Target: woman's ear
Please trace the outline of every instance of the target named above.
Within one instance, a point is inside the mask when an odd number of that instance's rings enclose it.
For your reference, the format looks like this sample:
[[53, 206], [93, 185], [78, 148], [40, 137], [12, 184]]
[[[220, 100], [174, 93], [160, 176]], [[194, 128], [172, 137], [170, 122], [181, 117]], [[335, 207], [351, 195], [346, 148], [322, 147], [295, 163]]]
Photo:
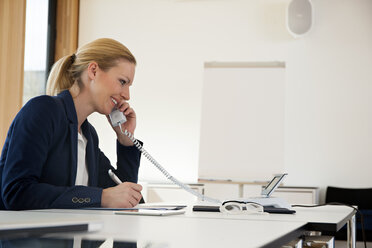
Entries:
[[94, 80], [95, 79], [98, 68], [98, 64], [94, 61], [90, 62], [87, 68], [88, 76], [91, 80]]

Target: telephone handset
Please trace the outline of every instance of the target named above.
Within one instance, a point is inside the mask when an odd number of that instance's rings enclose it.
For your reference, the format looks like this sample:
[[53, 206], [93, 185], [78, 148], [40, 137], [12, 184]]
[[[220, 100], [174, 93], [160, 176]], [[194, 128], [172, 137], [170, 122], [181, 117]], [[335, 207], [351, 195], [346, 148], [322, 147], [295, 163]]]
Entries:
[[118, 126], [126, 122], [127, 120], [124, 114], [120, 111], [116, 109], [112, 111], [109, 116], [110, 118], [110, 120], [113, 126], [114, 127]]
[[130, 132], [126, 130], [122, 131], [122, 126], [121, 124], [125, 123], [127, 120], [124, 114], [120, 111], [116, 109], [114, 109], [109, 115], [111, 123], [112, 123], [113, 127], [119, 126], [120, 127], [120, 131], [129, 138], [141, 153], [171, 181], [188, 192], [194, 195], [200, 199], [205, 200], [211, 202], [220, 204], [221, 202], [220, 200], [214, 199], [203, 195], [196, 191], [192, 189], [175, 178], [171, 175], [152, 157], [142, 146], [134, 137]]

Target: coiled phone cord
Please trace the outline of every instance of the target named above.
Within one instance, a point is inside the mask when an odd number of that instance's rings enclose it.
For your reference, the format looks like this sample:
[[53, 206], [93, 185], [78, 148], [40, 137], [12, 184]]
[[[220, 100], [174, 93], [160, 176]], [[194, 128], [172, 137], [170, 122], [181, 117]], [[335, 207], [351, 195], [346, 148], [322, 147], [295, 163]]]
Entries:
[[127, 130], [123, 131], [121, 125], [119, 125], [121, 132], [122, 133], [128, 137], [142, 154], [154, 165], [172, 182], [188, 192], [194, 195], [200, 199], [204, 201], [221, 204], [221, 200], [215, 199], [205, 196], [194, 190], [189, 187], [175, 178], [160, 165], [143, 147], [134, 137], [133, 134], [132, 134], [128, 131]]

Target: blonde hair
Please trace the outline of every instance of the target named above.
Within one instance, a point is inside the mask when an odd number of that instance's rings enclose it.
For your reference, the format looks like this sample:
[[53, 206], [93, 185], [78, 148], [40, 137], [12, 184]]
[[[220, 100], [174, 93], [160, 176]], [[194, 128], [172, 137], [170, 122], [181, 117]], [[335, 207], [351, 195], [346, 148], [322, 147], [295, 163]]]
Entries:
[[95, 61], [98, 65], [100, 69], [106, 71], [117, 65], [118, 61], [122, 59], [126, 60], [136, 65], [136, 59], [126, 46], [115, 40], [107, 38], [102, 38], [93, 41], [79, 48], [76, 53], [68, 56], [65, 56], [58, 60], [53, 66], [49, 75], [47, 83], [47, 95], [56, 95], [62, 91], [71, 88], [76, 82], [81, 89], [82, 85], [80, 77], [82, 73], [92, 61]]

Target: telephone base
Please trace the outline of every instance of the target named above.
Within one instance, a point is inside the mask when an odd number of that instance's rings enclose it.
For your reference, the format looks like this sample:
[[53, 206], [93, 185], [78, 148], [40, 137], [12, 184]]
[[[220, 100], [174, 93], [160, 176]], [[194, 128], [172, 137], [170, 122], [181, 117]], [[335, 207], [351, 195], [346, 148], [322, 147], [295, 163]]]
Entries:
[[271, 197], [256, 197], [252, 198], [244, 198], [243, 200], [247, 202], [254, 202], [259, 204], [263, 206], [271, 206], [277, 208], [283, 208], [290, 209], [291, 207], [291, 205], [285, 200], [281, 198]]

